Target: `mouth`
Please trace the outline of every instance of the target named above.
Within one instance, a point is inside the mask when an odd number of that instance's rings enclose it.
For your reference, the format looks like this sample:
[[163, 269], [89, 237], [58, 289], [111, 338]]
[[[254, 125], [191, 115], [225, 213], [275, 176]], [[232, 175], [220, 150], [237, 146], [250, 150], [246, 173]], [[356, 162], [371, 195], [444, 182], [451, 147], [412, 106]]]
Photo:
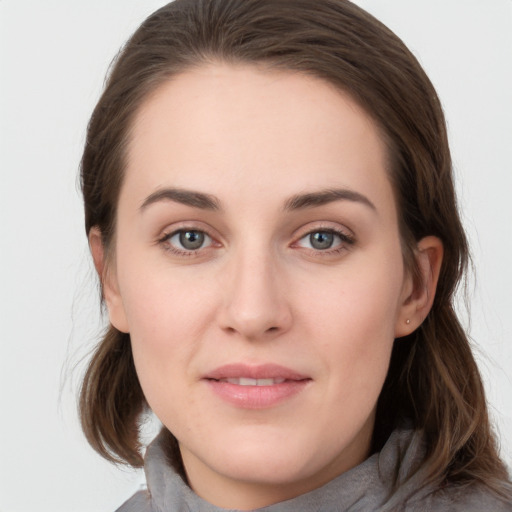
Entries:
[[211, 391], [218, 397], [229, 404], [238, 408], [247, 409], [264, 409], [274, 407], [288, 401], [305, 389], [313, 379], [288, 368], [272, 364], [254, 366], [242, 364], [230, 364], [218, 368], [207, 374], [203, 380], [208, 384]]
[[211, 380], [222, 381], [245, 386], [261, 386], [279, 384], [285, 381], [297, 381], [309, 379], [309, 377], [295, 370], [280, 365], [272, 364], [262, 364], [254, 365], [242, 363], [230, 363], [217, 368], [207, 373], [204, 378]]
[[283, 378], [267, 378], [257, 379], [245, 377], [240, 377], [238, 378], [227, 378], [219, 379], [218, 382], [225, 382], [236, 385], [243, 386], [272, 386], [277, 384], [281, 384], [287, 380]]

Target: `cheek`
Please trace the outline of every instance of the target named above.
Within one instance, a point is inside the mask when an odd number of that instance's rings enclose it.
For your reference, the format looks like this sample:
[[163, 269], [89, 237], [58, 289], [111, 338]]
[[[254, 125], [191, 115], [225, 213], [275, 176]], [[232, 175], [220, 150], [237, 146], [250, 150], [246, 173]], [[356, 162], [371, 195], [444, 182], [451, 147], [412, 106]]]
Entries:
[[399, 258], [380, 261], [358, 261], [341, 269], [339, 274], [323, 281], [317, 281], [314, 287], [312, 282], [305, 286], [309, 290], [296, 293], [304, 298], [302, 309], [311, 311], [311, 318], [319, 320], [317, 325], [339, 334], [340, 339], [351, 339], [363, 349], [374, 338], [393, 338], [395, 320], [399, 312], [403, 282], [403, 267]]
[[176, 269], [158, 252], [147, 254], [141, 250], [139, 256], [136, 246], [129, 251], [130, 257], [125, 259], [120, 256], [118, 271], [121, 295], [132, 336], [137, 340], [144, 340], [144, 344], [162, 350], [173, 347], [175, 340], [179, 340], [184, 334], [189, 333], [188, 340], [202, 328], [205, 319], [209, 317], [208, 306], [211, 294], [211, 287], [208, 280], [191, 270]]
[[[147, 402], [151, 408], [164, 424], [171, 426], [170, 419], [177, 417], [178, 413], [191, 405], [186, 390], [191, 381], [190, 368], [195, 354], [199, 349], [196, 323], [193, 320], [195, 316], [188, 313], [183, 302], [168, 299], [166, 295], [152, 295], [150, 304], [147, 300], [137, 312], [136, 316], [131, 316], [132, 327], [130, 335], [136, 372]], [[137, 305], [133, 304], [135, 310]]]
[[327, 373], [334, 376], [333, 383], [339, 393], [347, 395], [357, 389], [363, 393], [366, 389], [370, 395], [378, 394], [386, 375], [394, 340], [395, 324], [400, 307], [403, 273], [400, 258], [399, 264], [389, 265], [376, 262], [351, 269], [324, 288], [308, 295], [309, 315], [308, 334], [318, 340], [320, 353], [326, 358]]
[[171, 408], [184, 394], [179, 392], [189, 383], [192, 377], [190, 373], [193, 368], [192, 362], [200, 349], [205, 330], [212, 320], [211, 293], [207, 287], [195, 288], [189, 279], [180, 279], [179, 273], [165, 269], [149, 269], [142, 265], [138, 265], [136, 273], [127, 268], [120, 280], [123, 301], [128, 321], [135, 365], [139, 379], [149, 405], [156, 412], [164, 408]]

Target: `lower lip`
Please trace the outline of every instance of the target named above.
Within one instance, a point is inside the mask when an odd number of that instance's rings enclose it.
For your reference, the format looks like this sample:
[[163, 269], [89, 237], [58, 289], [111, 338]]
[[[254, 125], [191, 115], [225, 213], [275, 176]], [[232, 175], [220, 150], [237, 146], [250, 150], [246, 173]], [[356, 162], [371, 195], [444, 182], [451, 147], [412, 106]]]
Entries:
[[267, 386], [243, 386], [211, 379], [207, 379], [206, 381], [215, 394], [227, 402], [240, 408], [249, 409], [263, 409], [272, 407], [280, 404], [291, 398], [299, 393], [311, 382], [310, 379], [298, 380], [288, 380], [281, 383]]

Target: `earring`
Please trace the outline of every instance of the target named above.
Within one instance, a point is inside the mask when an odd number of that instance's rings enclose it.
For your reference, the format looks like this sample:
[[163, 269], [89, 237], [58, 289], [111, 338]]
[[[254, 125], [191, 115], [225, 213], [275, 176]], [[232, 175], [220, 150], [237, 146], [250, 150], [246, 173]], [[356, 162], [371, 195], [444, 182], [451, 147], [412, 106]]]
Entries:
[[406, 322], [407, 325], [411, 324], [410, 323], [410, 319], [407, 319]]

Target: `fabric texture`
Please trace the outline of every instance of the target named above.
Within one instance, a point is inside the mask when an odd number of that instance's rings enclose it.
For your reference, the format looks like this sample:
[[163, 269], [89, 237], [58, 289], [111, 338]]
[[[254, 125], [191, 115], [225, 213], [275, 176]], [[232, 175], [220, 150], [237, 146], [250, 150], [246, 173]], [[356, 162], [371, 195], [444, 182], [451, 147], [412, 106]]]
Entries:
[[[503, 503], [478, 486], [459, 488], [449, 487], [439, 490], [421, 489], [422, 474], [418, 473], [411, 479], [406, 478], [421, 462], [424, 452], [421, 433], [406, 429], [394, 431], [380, 453], [373, 455], [361, 464], [318, 489], [289, 500], [259, 509], [258, 512], [402, 512], [512, 512], [512, 503]], [[145, 471], [149, 490], [138, 492], [116, 511], [118, 512], [225, 512], [229, 509], [218, 508], [197, 496], [176, 471], [167, 462], [161, 444], [163, 439], [159, 435], [148, 448], [145, 459]]]

